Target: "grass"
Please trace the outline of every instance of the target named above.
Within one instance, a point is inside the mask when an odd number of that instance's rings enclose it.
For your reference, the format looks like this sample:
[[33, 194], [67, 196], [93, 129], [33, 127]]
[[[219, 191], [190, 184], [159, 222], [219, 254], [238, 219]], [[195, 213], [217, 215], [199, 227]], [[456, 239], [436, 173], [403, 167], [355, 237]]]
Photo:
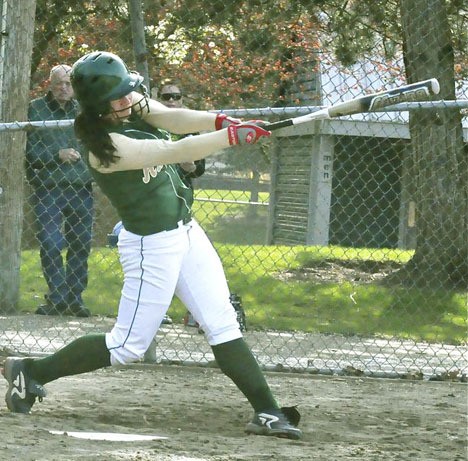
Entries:
[[[213, 241], [226, 243], [246, 245], [255, 244], [264, 244], [266, 239], [266, 224], [268, 209], [267, 205], [258, 206], [235, 203], [224, 203], [209, 201], [201, 201], [195, 200], [193, 207], [194, 215], [203, 227]], [[249, 193], [242, 191], [223, 191], [203, 190], [197, 192], [196, 197], [202, 200], [213, 199], [235, 201], [244, 203], [249, 201]], [[265, 193], [260, 193], [259, 202], [268, 203], [269, 194]]]
[[[247, 205], [206, 202], [195, 202], [195, 215], [213, 240], [223, 262], [231, 290], [241, 296], [246, 313], [248, 327], [255, 329], [267, 329], [335, 334], [388, 337], [457, 344], [466, 343], [467, 321], [467, 293], [456, 293], [439, 290], [431, 291], [408, 287], [389, 287], [376, 282], [342, 281], [318, 281], [314, 277], [299, 276], [309, 269], [331, 261], [338, 262], [344, 265], [348, 262], [403, 264], [411, 258], [412, 252], [389, 249], [299, 246], [264, 246], [266, 207], [262, 207], [254, 214], [246, 209]], [[95, 314], [115, 316], [122, 284], [122, 275], [116, 249], [93, 248], [89, 263], [90, 282], [84, 296], [86, 303]], [[33, 311], [47, 289], [41, 272], [38, 250], [27, 250], [22, 253], [20, 303], [20, 311]], [[186, 309], [175, 299], [169, 312], [176, 322], [182, 321]], [[231, 191], [229, 199], [248, 200], [239, 193], [233, 196]]]
[[[466, 342], [466, 297], [461, 293], [434, 292], [429, 293], [416, 288], [405, 288], [386, 287], [378, 284], [332, 283], [318, 283], [313, 281], [297, 280], [283, 281], [279, 276], [282, 270], [301, 267], [309, 254], [315, 262], [320, 254], [324, 261], [332, 255], [336, 258], [332, 248], [330, 252], [318, 251], [313, 247], [277, 247], [222, 245], [217, 248], [223, 261], [231, 289], [241, 295], [249, 327], [253, 329], [272, 329], [284, 331], [296, 331], [330, 333], [367, 336], [385, 336], [457, 344]], [[95, 314], [115, 316], [122, 283], [122, 278], [116, 250], [105, 248], [93, 249], [90, 259], [90, 282], [85, 294], [85, 301]], [[22, 283], [20, 309], [24, 311], [33, 311], [46, 288], [41, 272], [37, 251], [24, 251], [21, 269]], [[182, 305], [176, 300], [171, 307], [170, 314], [177, 321], [181, 321], [185, 311]], [[348, 249], [347, 256], [358, 250]]]

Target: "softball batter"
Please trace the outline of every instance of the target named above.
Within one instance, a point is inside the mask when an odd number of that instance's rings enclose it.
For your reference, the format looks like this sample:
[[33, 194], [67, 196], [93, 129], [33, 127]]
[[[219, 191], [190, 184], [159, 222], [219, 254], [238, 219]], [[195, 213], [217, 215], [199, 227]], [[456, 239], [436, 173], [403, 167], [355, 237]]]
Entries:
[[[297, 427], [300, 417], [296, 407], [279, 407], [253, 355], [242, 337], [234, 310], [229, 300], [229, 291], [220, 259], [206, 235], [191, 215], [192, 191], [181, 179], [174, 164], [195, 161], [230, 146], [254, 143], [271, 133], [251, 122], [241, 122], [223, 115], [185, 109], [169, 109], [147, 96], [139, 74], [130, 71], [119, 57], [107, 52], [94, 52], [81, 57], [72, 67], [71, 81], [82, 110], [75, 122], [76, 133], [88, 150], [87, 160], [93, 177], [116, 209], [124, 225], [118, 244], [124, 280], [116, 323], [110, 333], [82, 336], [50, 356], [39, 359], [10, 357], [6, 360], [3, 373], [9, 384], [6, 396], [7, 407], [13, 412], [29, 413], [36, 399], [42, 400], [46, 393], [44, 384], [64, 376], [87, 372], [103, 367], [130, 363], [141, 359], [157, 331], [174, 295], [182, 301], [204, 331], [220, 369], [234, 382], [253, 407], [254, 415], [245, 430], [249, 433], [299, 439], [302, 433]], [[144, 129], [148, 125], [177, 134], [211, 131], [172, 142]]]

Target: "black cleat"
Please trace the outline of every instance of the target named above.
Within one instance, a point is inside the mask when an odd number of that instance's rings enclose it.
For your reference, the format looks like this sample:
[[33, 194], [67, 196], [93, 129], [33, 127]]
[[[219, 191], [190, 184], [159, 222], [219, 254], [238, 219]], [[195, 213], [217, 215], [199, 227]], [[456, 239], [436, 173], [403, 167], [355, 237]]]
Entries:
[[39, 306], [35, 312], [36, 315], [58, 316], [65, 315], [68, 307], [67, 305], [63, 303], [53, 304], [50, 300], [46, 300], [46, 303]]
[[252, 421], [247, 424], [245, 431], [246, 433], [259, 435], [272, 436], [297, 440], [301, 438], [302, 434], [301, 430], [296, 427], [300, 419], [300, 415], [295, 407], [284, 407], [280, 409], [274, 409], [256, 413]]
[[63, 316], [90, 317], [92, 313], [82, 303], [78, 302], [70, 302], [72, 303], [61, 302], [54, 304], [50, 299], [49, 295], [46, 294], [45, 297], [46, 303], [39, 306], [35, 312], [37, 315], [58, 316]]
[[30, 377], [26, 365], [26, 359], [14, 357], [10, 357], [6, 359], [2, 373], [9, 385], [5, 399], [8, 409], [12, 412], [29, 414], [37, 396], [40, 402], [46, 395], [46, 391], [44, 387], [35, 380]]
[[84, 318], [91, 317], [91, 313], [90, 310], [83, 305], [81, 304], [71, 304], [66, 312], [67, 313], [69, 313], [74, 316]]
[[39, 306], [35, 313], [38, 315], [45, 315], [50, 316], [52, 315], [63, 316], [90, 317], [91, 313], [88, 308], [80, 304], [76, 304], [68, 305], [60, 303], [55, 305], [48, 302]]

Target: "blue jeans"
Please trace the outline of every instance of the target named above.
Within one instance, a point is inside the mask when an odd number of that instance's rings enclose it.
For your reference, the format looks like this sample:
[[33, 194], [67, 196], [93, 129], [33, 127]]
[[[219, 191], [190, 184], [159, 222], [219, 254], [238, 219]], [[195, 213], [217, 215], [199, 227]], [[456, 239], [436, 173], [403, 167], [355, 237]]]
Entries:
[[[37, 237], [40, 244], [40, 256], [43, 273], [49, 289], [48, 298], [51, 304], [82, 305], [82, 293], [87, 286], [88, 278], [88, 259], [91, 247], [93, 216], [93, 197], [91, 188], [67, 186], [63, 187], [47, 188], [41, 186], [35, 189], [33, 196], [33, 203], [38, 229]], [[61, 251], [67, 247], [66, 260], [64, 264]]]

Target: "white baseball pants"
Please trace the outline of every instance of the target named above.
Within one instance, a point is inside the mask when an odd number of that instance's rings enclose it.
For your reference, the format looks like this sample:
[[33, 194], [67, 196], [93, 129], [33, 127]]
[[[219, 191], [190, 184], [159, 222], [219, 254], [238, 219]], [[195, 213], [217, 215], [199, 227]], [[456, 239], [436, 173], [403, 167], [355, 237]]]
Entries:
[[123, 364], [139, 360], [148, 348], [156, 333], [168, 309], [175, 294], [184, 304], [204, 331], [209, 345], [221, 344], [242, 337], [235, 312], [229, 300], [229, 290], [222, 265], [218, 255], [205, 233], [194, 219], [187, 224], [180, 223], [177, 229], [146, 236], [137, 235], [123, 229], [119, 236], [118, 248], [124, 275], [124, 280], [116, 323], [110, 333], [106, 333], [106, 343], [111, 355], [111, 365]]

